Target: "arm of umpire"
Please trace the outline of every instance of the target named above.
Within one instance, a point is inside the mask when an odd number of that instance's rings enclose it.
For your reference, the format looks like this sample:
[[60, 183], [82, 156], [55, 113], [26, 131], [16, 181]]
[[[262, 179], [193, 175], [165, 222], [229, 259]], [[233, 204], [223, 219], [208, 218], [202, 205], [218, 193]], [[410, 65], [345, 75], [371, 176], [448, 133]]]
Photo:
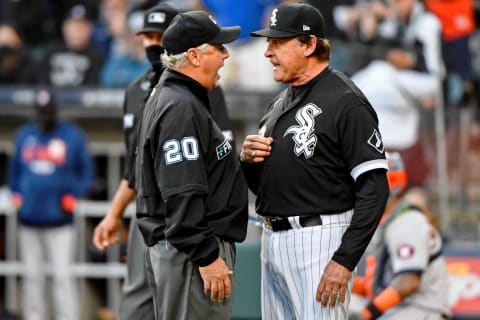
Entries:
[[343, 236], [341, 244], [326, 267], [324, 271], [317, 289], [316, 300], [321, 303], [322, 307], [326, 307], [329, 300], [331, 307], [335, 306], [337, 299], [329, 299], [332, 292], [339, 292], [339, 303], [343, 304], [345, 301], [347, 286], [351, 276], [352, 272], [358, 263], [372, 237], [374, 232], [377, 227], [385, 207], [389, 192], [388, 183], [385, 169], [375, 169], [364, 173], [359, 176], [356, 181], [354, 212], [350, 225]]
[[123, 179], [118, 187], [110, 208], [107, 214], [95, 228], [92, 241], [99, 250], [104, 250], [118, 241], [118, 232], [122, 225], [122, 220], [125, 209], [136, 196], [136, 192], [129, 187], [127, 180]]

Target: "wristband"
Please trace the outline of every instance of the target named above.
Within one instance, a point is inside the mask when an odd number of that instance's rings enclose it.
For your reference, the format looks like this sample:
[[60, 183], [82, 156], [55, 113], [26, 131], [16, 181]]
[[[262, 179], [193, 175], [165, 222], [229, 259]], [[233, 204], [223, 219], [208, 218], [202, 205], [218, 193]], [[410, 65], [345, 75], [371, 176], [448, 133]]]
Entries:
[[402, 298], [396, 289], [390, 286], [385, 289], [369, 303], [362, 313], [364, 316], [370, 319], [376, 319], [387, 310], [397, 305], [401, 302]]
[[69, 194], [66, 194], [62, 197], [61, 201], [61, 205], [64, 210], [69, 213], [73, 213], [75, 209], [76, 203], [76, 199], [73, 195]]

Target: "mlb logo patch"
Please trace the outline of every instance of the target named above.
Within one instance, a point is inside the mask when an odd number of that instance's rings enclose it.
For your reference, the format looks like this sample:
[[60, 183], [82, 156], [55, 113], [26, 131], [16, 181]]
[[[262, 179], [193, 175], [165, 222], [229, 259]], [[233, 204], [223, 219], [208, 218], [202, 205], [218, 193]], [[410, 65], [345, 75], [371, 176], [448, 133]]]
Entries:
[[232, 150], [232, 148], [228, 140], [225, 140], [223, 143], [216, 148], [217, 159], [220, 160], [226, 157]]
[[161, 23], [161, 24], [165, 22], [166, 18], [166, 17], [165, 13], [161, 12], [152, 12], [154, 13], [150, 13], [148, 17], [148, 22], [151, 23]]

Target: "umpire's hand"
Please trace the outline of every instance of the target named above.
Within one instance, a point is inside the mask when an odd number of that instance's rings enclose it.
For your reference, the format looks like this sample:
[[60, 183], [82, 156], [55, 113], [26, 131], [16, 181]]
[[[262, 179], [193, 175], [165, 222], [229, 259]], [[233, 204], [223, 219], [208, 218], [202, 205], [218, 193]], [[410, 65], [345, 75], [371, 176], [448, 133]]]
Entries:
[[217, 301], [222, 302], [224, 298], [229, 298], [231, 293], [231, 282], [230, 277], [233, 273], [226, 264], [224, 260], [220, 257], [213, 262], [209, 265], [204, 267], [199, 267], [200, 274], [203, 280], [204, 284], [204, 290], [205, 294], [210, 295], [212, 301]]
[[350, 270], [332, 260], [326, 266], [319, 284], [317, 289], [316, 300], [321, 303], [324, 308], [328, 305], [333, 308], [337, 302], [343, 304], [345, 301], [347, 286], [352, 274]]

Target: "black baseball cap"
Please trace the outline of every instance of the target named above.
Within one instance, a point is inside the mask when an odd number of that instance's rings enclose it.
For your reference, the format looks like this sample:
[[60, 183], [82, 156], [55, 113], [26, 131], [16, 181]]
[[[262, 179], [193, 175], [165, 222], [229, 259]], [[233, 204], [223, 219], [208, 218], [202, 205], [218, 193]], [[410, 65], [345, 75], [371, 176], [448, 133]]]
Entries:
[[152, 8], [151, 8], [145, 12], [143, 20], [143, 27], [136, 33], [139, 34], [150, 32], [154, 32], [163, 34], [169, 25], [172, 20], [179, 12], [178, 10], [166, 4], [161, 4]]
[[220, 27], [212, 16], [208, 13], [204, 11], [188, 11], [190, 12], [181, 13], [174, 17], [170, 25], [165, 32], [163, 36], [163, 45], [168, 54], [178, 54], [186, 51], [190, 48], [194, 48], [204, 43], [213, 44], [224, 44], [229, 43], [238, 38], [241, 30], [239, 26], [224, 27]]
[[273, 9], [270, 19], [269, 29], [267, 28], [250, 33], [251, 36], [258, 37], [281, 38], [288, 38], [303, 35], [314, 35], [320, 38], [324, 38], [326, 28], [323, 16], [317, 8], [305, 3], [284, 3]]

